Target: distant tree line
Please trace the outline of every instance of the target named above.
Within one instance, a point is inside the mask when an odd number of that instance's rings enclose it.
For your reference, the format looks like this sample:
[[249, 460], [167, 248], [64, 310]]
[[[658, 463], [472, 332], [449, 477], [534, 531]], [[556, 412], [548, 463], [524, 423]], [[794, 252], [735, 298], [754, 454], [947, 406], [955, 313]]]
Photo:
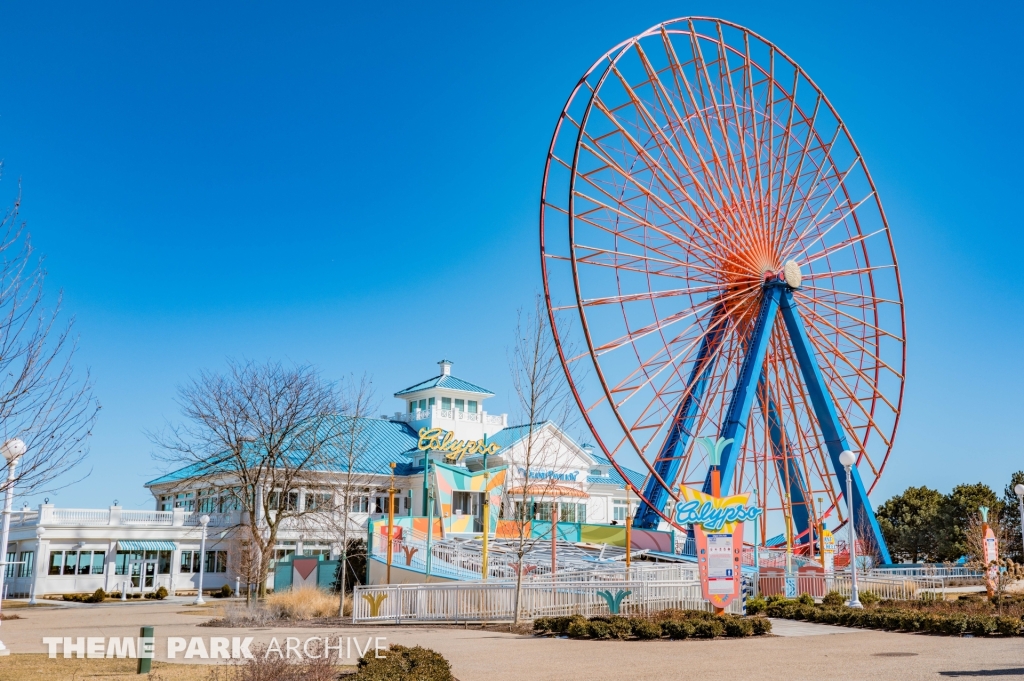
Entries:
[[1018, 563], [1024, 562], [1018, 501], [1013, 486], [1024, 482], [1024, 470], [1013, 474], [1001, 497], [984, 483], [957, 485], [946, 495], [927, 487], [911, 487], [881, 504], [876, 511], [878, 521], [894, 562], [955, 562], [964, 556], [975, 559], [971, 533], [976, 533], [980, 523], [980, 506], [989, 508], [989, 522], [1000, 541], [999, 552], [1001, 557], [1009, 558]]

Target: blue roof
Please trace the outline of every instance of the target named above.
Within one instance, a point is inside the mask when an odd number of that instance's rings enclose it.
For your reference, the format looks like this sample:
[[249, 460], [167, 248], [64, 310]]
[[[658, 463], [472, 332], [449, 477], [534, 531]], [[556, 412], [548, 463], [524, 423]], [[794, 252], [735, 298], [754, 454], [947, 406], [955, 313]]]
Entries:
[[459, 391], [470, 392], [487, 395], [494, 395], [494, 393], [486, 389], [450, 375], [439, 375], [395, 393], [395, 397], [422, 391], [431, 388], [444, 388]]
[[[597, 476], [587, 476], [587, 483], [610, 483], [625, 487], [625, 481], [613, 466], [609, 472], [609, 477]], [[642, 488], [645, 482], [645, 475], [641, 473], [622, 466], [623, 469], [635, 487]], [[590, 456], [600, 465], [611, 466], [611, 463], [607, 458], [591, 453]]]
[[[359, 473], [389, 475], [391, 462], [399, 463], [395, 474], [404, 475], [411, 465], [412, 459], [417, 453], [418, 434], [408, 425], [402, 422], [379, 419], [362, 418], [357, 428], [351, 428], [352, 416], [335, 416], [331, 421], [323, 425], [322, 429], [337, 428], [340, 435], [340, 441], [327, 450], [327, 459], [332, 463], [317, 466], [313, 469], [340, 471], [345, 470], [349, 439], [355, 430], [357, 440], [355, 450], [360, 453], [352, 471]], [[146, 486], [182, 481], [190, 478], [231, 470], [230, 462], [226, 459], [219, 462], [215, 460], [193, 464], [146, 483]]]
[[[339, 415], [323, 423], [320, 430], [337, 429], [341, 440], [326, 451], [327, 462], [310, 469], [325, 471], [345, 471], [347, 451], [350, 451], [348, 438], [356, 431], [357, 442], [354, 450], [360, 453], [352, 471], [364, 474], [389, 475], [391, 462], [397, 462], [396, 475], [407, 475], [423, 467], [413, 465], [413, 460], [419, 457], [417, 432], [404, 422], [369, 418], [358, 419], [358, 426], [353, 428], [352, 422], [355, 417]], [[223, 456], [219, 461], [215, 458], [187, 466], [145, 483], [149, 486], [183, 481], [193, 478], [231, 470], [230, 456]], [[488, 441], [497, 444], [503, 449], [509, 448], [528, 436], [532, 427], [528, 424], [508, 427], [489, 437]], [[587, 476], [587, 483], [611, 484], [621, 487], [625, 485], [624, 480], [612, 467], [608, 476]], [[631, 481], [639, 488], [644, 482], [644, 474], [624, 468]], [[552, 424], [548, 421], [532, 425], [533, 432], [537, 432]], [[590, 453], [599, 465], [610, 465], [608, 459]]]

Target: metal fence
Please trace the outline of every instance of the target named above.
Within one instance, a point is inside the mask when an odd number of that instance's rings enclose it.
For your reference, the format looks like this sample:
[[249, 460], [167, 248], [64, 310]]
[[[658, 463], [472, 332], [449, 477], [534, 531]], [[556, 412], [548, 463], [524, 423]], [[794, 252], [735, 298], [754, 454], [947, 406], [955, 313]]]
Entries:
[[[510, 621], [514, 619], [515, 583], [463, 583], [356, 586], [353, 601], [353, 622], [401, 623], [406, 622], [431, 622]], [[647, 581], [586, 582], [527, 582], [522, 585], [519, 618], [527, 620], [544, 616], [560, 616], [576, 614], [586, 616], [616, 614], [628, 615], [644, 615], [671, 608], [713, 611], [711, 604], [703, 599], [699, 582], [693, 581]], [[743, 599], [735, 599], [726, 611], [739, 614], [743, 612]]]
[[[782, 575], [760, 575], [758, 582], [758, 591], [761, 596], [781, 595], [793, 597], [806, 593], [819, 599], [831, 591], [836, 591], [849, 598], [852, 581], [849, 572], [838, 572], [823, 574], [800, 574], [795, 577], [795, 592], [791, 583], [788, 595], [786, 577]], [[926, 577], [902, 578], [879, 576], [870, 573], [864, 575], [858, 574], [858, 590], [862, 593], [868, 590], [882, 599], [903, 600], [913, 600], [939, 597], [947, 586], [942, 578]]]

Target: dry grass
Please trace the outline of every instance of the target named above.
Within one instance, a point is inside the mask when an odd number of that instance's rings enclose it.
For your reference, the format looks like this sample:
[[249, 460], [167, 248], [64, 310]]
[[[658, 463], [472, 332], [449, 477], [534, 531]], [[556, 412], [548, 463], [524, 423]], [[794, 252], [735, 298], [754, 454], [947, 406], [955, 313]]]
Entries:
[[313, 587], [306, 587], [283, 592], [270, 594], [265, 600], [266, 607], [283, 619], [300, 620], [308, 620], [316, 618], [336, 616], [338, 605], [337, 596]]
[[18, 654], [0, 658], [0, 678], [4, 681], [38, 681], [43, 678], [49, 681], [81, 681], [85, 679], [92, 681], [108, 681], [132, 679], [143, 681], [206, 681], [210, 675], [210, 667], [203, 665], [172, 664], [154, 661], [152, 666], [153, 672], [149, 675], [136, 675], [137, 660], [127, 659], [65, 659], [61, 656], [51, 660], [46, 654]]

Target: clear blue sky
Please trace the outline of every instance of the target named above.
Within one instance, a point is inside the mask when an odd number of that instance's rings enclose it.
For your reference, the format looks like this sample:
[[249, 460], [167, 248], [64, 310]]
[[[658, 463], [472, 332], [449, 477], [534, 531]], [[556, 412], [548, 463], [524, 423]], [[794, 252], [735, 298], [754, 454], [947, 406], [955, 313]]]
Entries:
[[0, 10], [4, 52], [0, 78], [0, 157], [6, 162], [0, 196], [8, 204], [23, 180], [23, 216], [80, 333], [80, 363], [91, 367], [103, 409], [92, 440], [91, 477], [50, 497], [60, 506], [151, 505], [142, 483], [158, 474], [145, 433], [176, 417], [174, 387], [197, 369], [220, 367], [229, 355], [316, 363], [328, 376], [372, 372], [386, 413], [398, 408], [390, 393], [433, 374], [441, 356], [455, 360], [455, 373], [498, 392], [488, 410], [504, 411], [509, 384], [506, 354], [517, 310], [538, 290], [537, 205], [544, 154], [561, 106], [579, 76], [608, 47], [660, 21], [684, 15], [714, 15], [741, 23], [769, 38], [800, 63], [837, 106], [867, 159], [888, 213], [904, 278], [909, 332], [909, 375], [903, 424], [875, 503], [913, 483], [947, 490], [957, 482], [981, 480], [999, 488], [1024, 459], [1016, 434], [1024, 404], [1021, 344], [1024, 295], [1019, 264], [1024, 238], [1022, 225], [1020, 4], [1006, 3], [967, 13], [961, 3], [549, 2], [528, 3], [326, 3], [316, 8], [253, 3], [93, 4], [5, 3]]

